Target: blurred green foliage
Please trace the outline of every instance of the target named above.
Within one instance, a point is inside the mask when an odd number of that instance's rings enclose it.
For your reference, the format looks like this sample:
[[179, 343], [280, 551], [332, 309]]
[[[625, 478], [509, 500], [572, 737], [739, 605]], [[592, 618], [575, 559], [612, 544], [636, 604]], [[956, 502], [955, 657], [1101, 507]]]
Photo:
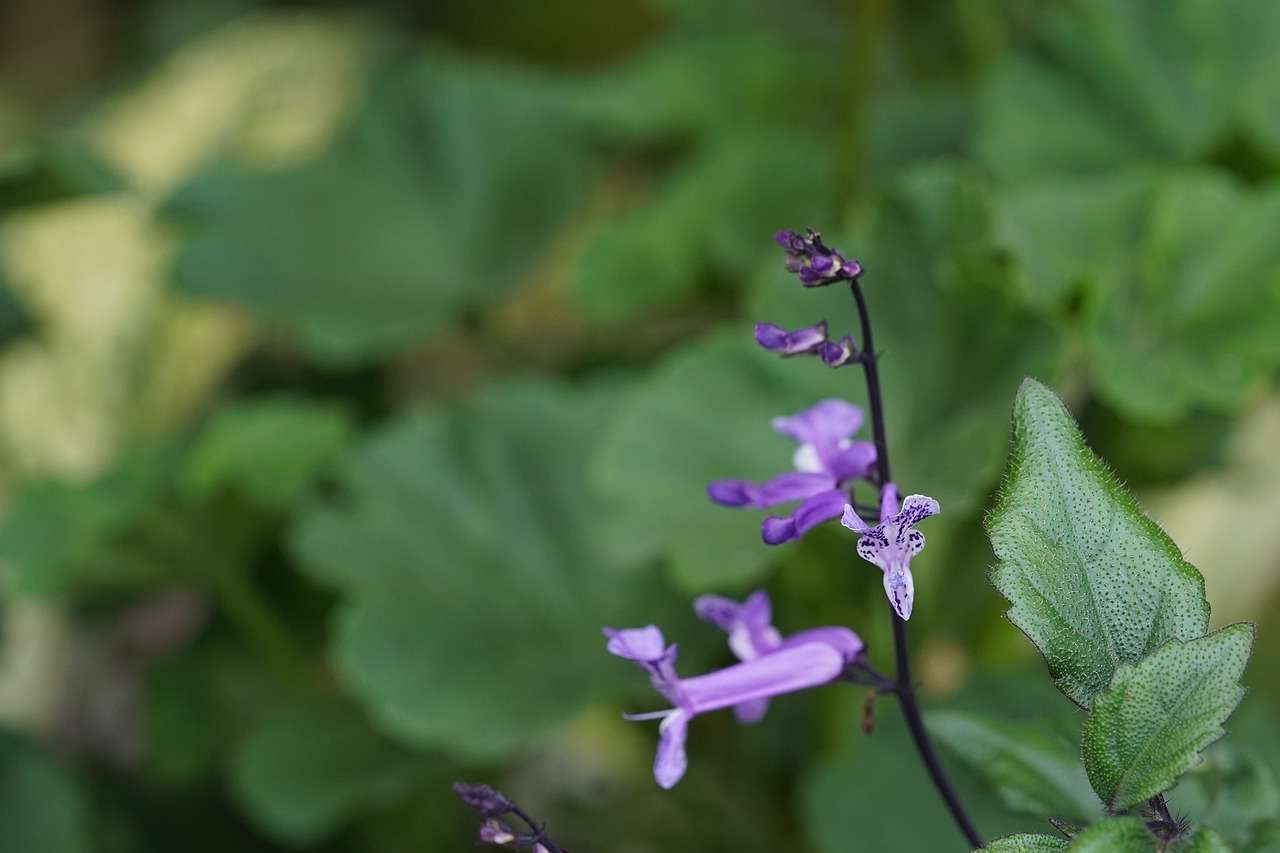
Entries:
[[[1280, 7], [1251, 0], [992, 0], [928, 3], [911, 0], [630, 0], [598, 7], [570, 2], [279, 4], [249, 0], [45, 4], [15, 0], [14, 30], [0, 30], [0, 455], [3, 652], [0, 656], [0, 847], [17, 851], [308, 850], [385, 852], [468, 849], [476, 827], [447, 788], [457, 777], [493, 782], [545, 819], [571, 851], [962, 850], [887, 701], [873, 737], [858, 730], [863, 695], [847, 687], [783, 700], [753, 729], [716, 714], [693, 726], [690, 775], [671, 793], [651, 783], [652, 726], [617, 719], [654, 701], [642, 677], [604, 654], [599, 627], [659, 623], [680, 646], [683, 672], [728, 660], [717, 636], [691, 617], [691, 594], [771, 589], [782, 630], [847, 623], [889, 664], [879, 580], [831, 529], [777, 550], [759, 544], [757, 515], [710, 505], [706, 480], [785, 471], [790, 451], [768, 421], [828, 395], [861, 399], [853, 373], [769, 358], [751, 343], [753, 321], [854, 327], [847, 292], [802, 290], [782, 269], [772, 232], [811, 223], [863, 264], [882, 362], [895, 474], [904, 489], [938, 496], [944, 510], [918, 563], [913, 645], [931, 709], [933, 723], [984, 833], [1049, 832], [1001, 780], [1047, 774], [1077, 813], [1090, 803], [1052, 730], [1017, 736], [1064, 712], [1028, 642], [1002, 620], [981, 523], [1008, 446], [1008, 414], [1019, 381], [1032, 374], [1064, 394], [1093, 444], [1139, 495], [1196, 512], [1205, 476], [1250, 484], [1250, 503], [1280, 512], [1280, 485], [1225, 451], [1280, 399], [1280, 121]], [[1267, 850], [1280, 836], [1273, 702], [1280, 671], [1260, 652], [1236, 729], [1170, 797], [1242, 850]], [[1261, 650], [1275, 627], [1280, 542], [1253, 536], [1247, 560], [1210, 546], [1187, 557], [1248, 608], [1213, 620], [1258, 619]], [[996, 732], [990, 714], [1025, 722]], [[176, 589], [205, 606], [174, 607]]]

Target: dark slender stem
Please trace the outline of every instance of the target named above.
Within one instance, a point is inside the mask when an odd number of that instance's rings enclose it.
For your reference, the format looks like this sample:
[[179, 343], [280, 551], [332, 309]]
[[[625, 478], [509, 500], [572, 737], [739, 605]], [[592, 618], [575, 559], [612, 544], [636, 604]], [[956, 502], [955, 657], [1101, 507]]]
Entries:
[[511, 807], [511, 813], [515, 815], [528, 826], [532, 839], [547, 849], [549, 853], [568, 853], [559, 847], [546, 835], [544, 827], [536, 823], [530, 815], [517, 805], [512, 802]]
[[[897, 687], [895, 691], [917, 750], [934, 785], [943, 799], [958, 827], [972, 847], [981, 848], [983, 842], [962, 804], [940, 760], [924, 725], [911, 675], [906, 623], [890, 605], [889, 611], [893, 626], [897, 671]], [[877, 472], [881, 490], [890, 482], [890, 468], [883, 410], [883, 401], [869, 313], [858, 279], [851, 281], [851, 291], [857, 306], [861, 328], [862, 348], [860, 361], [864, 369], [874, 440], [877, 452]]]

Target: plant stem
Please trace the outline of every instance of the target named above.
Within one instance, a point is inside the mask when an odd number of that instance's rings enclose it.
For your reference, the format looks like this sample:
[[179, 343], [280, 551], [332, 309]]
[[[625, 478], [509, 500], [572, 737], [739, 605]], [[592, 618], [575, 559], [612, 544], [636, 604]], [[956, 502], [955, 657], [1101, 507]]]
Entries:
[[[982, 848], [983, 842], [962, 804], [940, 760], [924, 725], [911, 675], [906, 623], [890, 605], [889, 610], [893, 626], [897, 671], [895, 694], [898, 698], [916, 748], [935, 787], [939, 792], [958, 827], [973, 848]], [[890, 481], [890, 469], [881, 389], [869, 313], [858, 279], [851, 281], [851, 291], [857, 306], [861, 328], [861, 347], [860, 361], [864, 370], [875, 445], [877, 452], [877, 481], [882, 491]]]

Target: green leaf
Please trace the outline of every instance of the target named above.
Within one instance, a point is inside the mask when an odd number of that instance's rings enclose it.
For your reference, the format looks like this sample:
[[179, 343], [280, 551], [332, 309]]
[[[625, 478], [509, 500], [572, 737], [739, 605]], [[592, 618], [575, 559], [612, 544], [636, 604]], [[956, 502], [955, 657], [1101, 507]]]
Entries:
[[1036, 834], [1021, 834], [997, 839], [981, 849], [995, 853], [1048, 853], [1065, 850], [1068, 844], [1068, 840], [1061, 837]]
[[777, 251], [770, 238], [779, 223], [798, 219], [814, 208], [813, 188], [829, 183], [833, 167], [830, 151], [816, 140], [793, 134], [786, 136], [754, 133], [749, 137], [732, 136], [706, 145], [655, 192], [654, 197], [635, 209], [605, 221], [588, 247], [577, 272], [574, 294], [592, 320], [611, 323], [634, 322], [638, 315], [691, 293], [705, 283], [705, 271], [713, 270], [727, 280], [747, 274], [763, 255]]
[[1179, 775], [1201, 762], [1200, 750], [1223, 735], [1222, 725], [1245, 693], [1238, 682], [1249, 659], [1254, 633], [1252, 624], [1237, 624], [1188, 642], [1172, 642], [1137, 663], [1119, 667], [1109, 686], [1095, 697], [1093, 708], [1084, 726], [1083, 753], [1090, 782], [1105, 804], [1113, 810], [1124, 810], [1170, 788]]
[[0, 732], [0, 824], [3, 828], [3, 847], [6, 853], [87, 853], [95, 847], [92, 841], [87, 795], [74, 775], [52, 755], [9, 732]]
[[1204, 751], [1204, 763], [1179, 779], [1178, 786], [1165, 795], [1173, 814], [1194, 816], [1196, 823], [1217, 826], [1229, 843], [1243, 847], [1256, 833], [1257, 829], [1270, 821], [1280, 820], [1280, 787], [1273, 768], [1280, 750], [1280, 735], [1275, 714], [1266, 703], [1255, 701], [1241, 707], [1231, 720], [1231, 738], [1220, 740]]
[[1140, 238], [1124, 252], [1125, 262], [1101, 270], [1101, 285], [1088, 306], [1086, 323], [1099, 391], [1114, 407], [1134, 417], [1152, 421], [1170, 421], [1203, 406], [1232, 412], [1280, 362], [1280, 247], [1272, 237], [1280, 227], [1280, 187], [1251, 191], [1214, 172], [1174, 175], [1157, 185]]
[[169, 568], [119, 552], [114, 547], [142, 517], [154, 513], [166, 491], [175, 458], [168, 448], [150, 448], [129, 454], [103, 476], [84, 485], [56, 480], [35, 481], [22, 488], [0, 525], [0, 555], [11, 562], [14, 590], [21, 594], [43, 596], [64, 594], [82, 582], [123, 583], [170, 575]]
[[1059, 307], [1075, 289], [1086, 283], [1097, 284], [1097, 278], [1120, 263], [1139, 241], [1152, 193], [1153, 177], [1148, 170], [1134, 170], [1093, 178], [1053, 178], [1022, 182], [995, 192], [998, 241], [1020, 262], [1019, 283], [1027, 301], [1043, 310]]
[[285, 397], [241, 403], [219, 410], [186, 455], [180, 481], [187, 495], [202, 501], [223, 490], [238, 491], [265, 507], [286, 508], [309, 488], [318, 476], [333, 465], [349, 442], [353, 428], [350, 418], [340, 406]]
[[1201, 827], [1188, 834], [1177, 839], [1168, 849], [1172, 853], [1233, 853], [1233, 848], [1214, 830], [1207, 827]]
[[[897, 710], [886, 706], [879, 715], [873, 737], [855, 739], [844, 752], [827, 755], [811, 768], [800, 786], [800, 807], [815, 849], [821, 853], [848, 853], [853, 850], [923, 853], [964, 849], [964, 839], [938, 796], [932, 791], [926, 771], [917, 759], [909, 736]], [[966, 767], [958, 767], [951, 778], [963, 795], [966, 809], [983, 834], [996, 836], [1032, 831], [1043, 826], [1043, 821], [1010, 814]]]
[[1243, 109], [1244, 86], [1263, 64], [1272, 64], [1276, 16], [1270, 5], [1246, 0], [1181, 0], [1114, 3], [1103, 0], [1085, 0], [1061, 14], [1045, 16], [1039, 43], [1000, 62], [988, 81], [978, 142], [979, 157], [999, 175], [1017, 179], [1052, 173], [1069, 174], [1096, 173], [1144, 162], [1184, 162], [1207, 156], [1228, 131], [1234, 113]]
[[1090, 826], [1074, 837], [1071, 842], [1065, 849], [1070, 853], [1149, 853], [1156, 853], [1157, 842], [1140, 819], [1133, 817], [1111, 817]]
[[344, 139], [318, 160], [281, 172], [249, 172], [226, 165], [200, 177], [171, 200], [170, 212], [191, 222], [189, 237], [177, 259], [175, 276], [181, 291], [206, 298], [239, 303], [270, 324], [298, 338], [315, 357], [339, 363], [358, 362], [396, 351], [449, 325], [462, 311], [489, 304], [534, 267], [552, 236], [575, 207], [586, 172], [582, 141], [566, 116], [557, 117], [554, 98], [526, 75], [486, 66], [470, 67], [430, 56], [397, 71], [377, 91]]
[[1049, 389], [1029, 378], [1019, 389], [1013, 412], [1013, 444], [1003, 486], [986, 524], [999, 563], [990, 575], [993, 583], [1011, 604], [1007, 617], [1040, 648], [1059, 690], [1086, 709], [1095, 695], [1107, 685], [1118, 665], [1142, 659], [1169, 639], [1191, 640], [1204, 634], [1209, 614], [1202, 577], [1158, 526], [1150, 520], [1087, 446], [1067, 409]]
[[927, 715], [928, 728], [938, 741], [962, 758], [974, 771], [987, 777], [1008, 808], [1038, 816], [1052, 816], [1084, 821], [1095, 819], [1101, 814], [1100, 804], [1090, 788], [1074, 744], [1044, 726], [1018, 723], [983, 714], [955, 711], [940, 711]]
[[775, 552], [760, 541], [760, 512], [729, 509], [712, 503], [706, 495], [705, 484], [719, 478], [740, 477], [764, 479], [789, 468], [794, 444], [774, 434], [769, 425], [771, 417], [810, 405], [817, 400], [802, 371], [789, 370], [754, 346], [748, 329], [744, 328], [705, 339], [674, 353], [624, 399], [603, 436], [592, 467], [593, 479], [610, 502], [608, 541], [624, 560], [640, 560], [668, 554], [676, 580], [689, 591], [705, 591], [723, 585], [741, 585], [758, 579]]
[[302, 519], [294, 537], [295, 549], [312, 578], [337, 587], [344, 601], [334, 627], [330, 651], [352, 690], [384, 728], [405, 738], [469, 757], [495, 758], [532, 745], [621, 683], [634, 683], [635, 673], [603, 652], [601, 626], [662, 623], [661, 590], [649, 572], [629, 571], [605, 554], [597, 541], [601, 506], [585, 482], [586, 459], [613, 400], [603, 392], [534, 382], [495, 387], [455, 408], [392, 421], [357, 450], [345, 479], [348, 495], [341, 503], [318, 506]]
[[385, 811], [402, 803], [424, 778], [425, 760], [403, 750], [372, 730], [358, 714], [341, 706], [311, 706], [271, 720], [248, 737], [236, 752], [231, 765], [231, 789], [248, 814], [272, 836], [286, 843], [300, 845], [316, 843], [353, 817], [369, 811]]

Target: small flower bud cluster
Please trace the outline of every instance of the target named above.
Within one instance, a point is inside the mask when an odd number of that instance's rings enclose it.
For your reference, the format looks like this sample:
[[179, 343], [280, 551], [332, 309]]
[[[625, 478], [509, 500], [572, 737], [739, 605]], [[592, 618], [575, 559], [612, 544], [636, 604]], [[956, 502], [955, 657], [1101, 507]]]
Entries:
[[857, 278], [863, 271], [861, 265], [855, 260], [848, 260], [839, 252], [828, 247], [824, 244], [820, 233], [811, 228], [806, 228], [803, 235], [790, 230], [779, 231], [775, 236], [776, 242], [787, 251], [786, 268], [797, 275], [802, 284], [808, 287], [825, 286], [841, 280], [850, 281]]
[[[477, 812], [484, 819], [479, 831], [479, 839], [481, 843], [513, 849], [528, 850], [534, 853], [565, 853], [548, 838], [543, 827], [535, 825], [515, 803], [488, 785], [457, 782], [453, 787], [462, 803]], [[503, 818], [514, 815], [528, 825], [529, 831], [521, 833], [514, 830]]]

